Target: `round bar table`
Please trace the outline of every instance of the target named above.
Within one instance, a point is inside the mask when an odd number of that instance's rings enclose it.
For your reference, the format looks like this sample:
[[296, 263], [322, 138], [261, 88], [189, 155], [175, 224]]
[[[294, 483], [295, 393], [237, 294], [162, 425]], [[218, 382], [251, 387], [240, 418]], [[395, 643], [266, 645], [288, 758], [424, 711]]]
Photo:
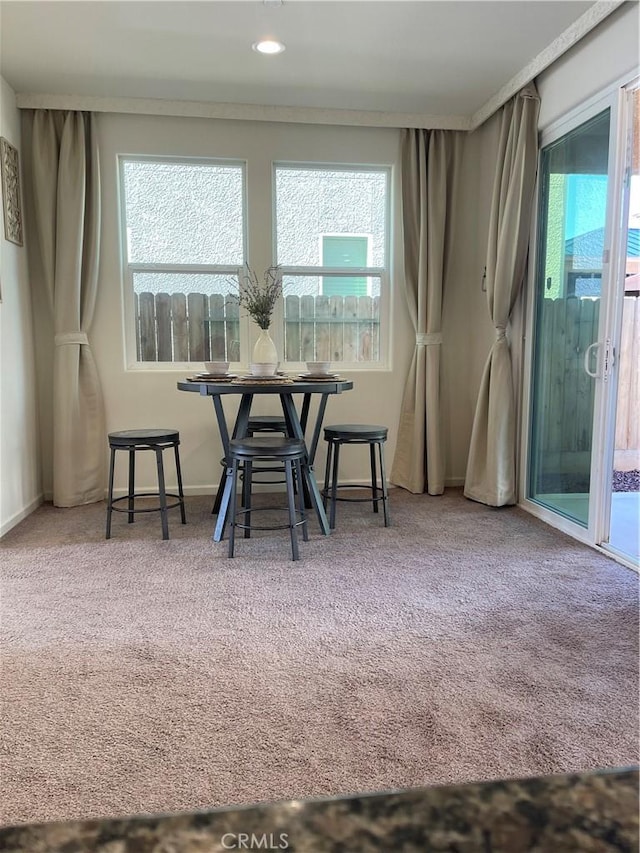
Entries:
[[[236, 395], [240, 397], [238, 410], [231, 438], [242, 438], [247, 436], [249, 417], [254, 396], [279, 395], [289, 435], [305, 441], [307, 448], [307, 456], [302, 468], [306, 504], [315, 510], [322, 534], [327, 535], [331, 532], [313, 469], [313, 465], [327, 402], [329, 397], [353, 389], [353, 381], [339, 379], [319, 380], [295, 379], [289, 382], [278, 379], [253, 381], [248, 377], [238, 381], [193, 380], [179, 381], [177, 387], [179, 391], [194, 392], [212, 399], [225, 457], [229, 459], [229, 444], [230, 438], [222, 403], [222, 396]], [[230, 469], [225, 468], [223, 482], [219, 485], [223, 492], [213, 537], [216, 542], [223, 538], [228, 519], [231, 502], [231, 484]], [[311, 399], [315, 395], [320, 399], [309, 443], [305, 438], [309, 420]], [[299, 415], [294, 400], [294, 395], [303, 395], [301, 410]]]

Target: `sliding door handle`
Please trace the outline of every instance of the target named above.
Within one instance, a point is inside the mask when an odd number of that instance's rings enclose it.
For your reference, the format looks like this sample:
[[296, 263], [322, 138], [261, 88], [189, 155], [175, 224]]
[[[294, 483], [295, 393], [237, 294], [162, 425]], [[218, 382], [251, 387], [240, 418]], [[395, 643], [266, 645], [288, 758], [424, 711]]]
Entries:
[[598, 367], [599, 358], [597, 358], [596, 365], [596, 370], [592, 371], [590, 368], [591, 354], [593, 350], [598, 351], [601, 345], [601, 342], [597, 341], [587, 347], [584, 356], [584, 370], [591, 378], [599, 378], [599, 365]]

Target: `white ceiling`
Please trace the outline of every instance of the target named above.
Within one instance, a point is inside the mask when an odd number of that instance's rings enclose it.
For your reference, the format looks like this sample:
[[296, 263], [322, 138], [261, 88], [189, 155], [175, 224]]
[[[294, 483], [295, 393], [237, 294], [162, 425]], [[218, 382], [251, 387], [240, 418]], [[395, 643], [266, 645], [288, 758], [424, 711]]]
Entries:
[[[195, 3], [190, 0], [83, 2], [4, 2], [0, 2], [0, 72], [17, 93], [139, 98], [376, 111], [469, 117], [594, 4], [577, 0], [446, 0], [409, 0], [334, 2], [310, 0], [286, 0], [280, 5], [252, 0]], [[273, 58], [252, 52], [252, 42], [269, 35], [286, 43], [286, 52]]]

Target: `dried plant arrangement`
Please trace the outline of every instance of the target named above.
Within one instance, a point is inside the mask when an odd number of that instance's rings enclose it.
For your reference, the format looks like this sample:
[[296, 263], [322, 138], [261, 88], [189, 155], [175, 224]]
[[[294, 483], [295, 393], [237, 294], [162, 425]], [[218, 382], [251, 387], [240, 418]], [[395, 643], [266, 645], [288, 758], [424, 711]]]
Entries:
[[253, 321], [263, 330], [268, 330], [271, 322], [271, 317], [275, 306], [282, 293], [282, 275], [278, 266], [271, 266], [264, 272], [262, 281], [260, 281], [257, 274], [246, 264], [238, 274], [239, 286], [238, 292], [236, 297], [240, 306], [245, 309]]

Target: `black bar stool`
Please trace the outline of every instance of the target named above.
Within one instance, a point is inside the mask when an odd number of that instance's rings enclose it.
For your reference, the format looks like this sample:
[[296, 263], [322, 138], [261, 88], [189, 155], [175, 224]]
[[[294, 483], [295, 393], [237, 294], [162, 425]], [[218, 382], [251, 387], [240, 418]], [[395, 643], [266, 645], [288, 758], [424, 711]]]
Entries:
[[[298, 490], [299, 506], [297, 510], [295, 505], [294, 472], [298, 482], [302, 482], [302, 464], [306, 456], [306, 446], [302, 440], [269, 435], [230, 440], [229, 453], [231, 465], [231, 495], [235, 505], [230, 519], [229, 558], [234, 556], [236, 528], [243, 529], [247, 538], [252, 530], [290, 529], [292, 560], [299, 560], [297, 527], [302, 526], [304, 542], [309, 540], [302, 488]], [[256, 526], [251, 524], [251, 513], [262, 510], [272, 510], [272, 506], [252, 510], [251, 501], [251, 477], [252, 465], [256, 462], [276, 462], [284, 467], [287, 494], [288, 524], [284, 525]], [[242, 508], [237, 508], [237, 487], [238, 473], [241, 466], [244, 466], [244, 482]], [[238, 521], [239, 516], [243, 518], [243, 522]]]
[[[285, 419], [281, 416], [264, 415], [262, 416], [250, 416], [247, 431], [247, 435], [252, 438], [255, 433], [280, 433], [286, 436], [288, 432]], [[223, 457], [220, 461], [223, 471], [219, 487], [217, 491], [212, 510], [212, 514], [218, 515], [224, 489], [224, 484], [228, 467], [227, 460]], [[282, 474], [283, 470], [282, 466], [272, 467], [261, 467], [259, 471], [266, 472], [271, 472], [276, 471]], [[261, 482], [277, 484], [285, 482], [285, 480], [275, 480], [271, 479]], [[243, 505], [246, 487], [244, 475], [240, 474], [243, 484]]]
[[[128, 512], [128, 523], [133, 523], [135, 513], [160, 511], [162, 530], [162, 539], [169, 540], [167, 510], [180, 505], [182, 523], [186, 525], [183, 488], [178, 447], [180, 443], [179, 432], [175, 430], [159, 429], [141, 429], [139, 430], [128, 430], [109, 433], [110, 459], [106, 530], [106, 539], [111, 538], [111, 527], [112, 511]], [[135, 493], [135, 457], [136, 451], [153, 450], [156, 456], [158, 479], [158, 492]], [[113, 494], [115, 455], [117, 450], [129, 451], [129, 471], [128, 494], [114, 499]], [[178, 490], [178, 494], [166, 493], [163, 460], [163, 450], [174, 448]], [[140, 497], [159, 497], [159, 506], [135, 509], [135, 499]], [[127, 508], [114, 506], [121, 501], [127, 501]], [[174, 503], [167, 504], [167, 497], [178, 498]]]
[[[336, 510], [336, 501], [359, 502], [372, 502], [374, 512], [378, 514], [378, 503], [382, 501], [385, 527], [390, 526], [390, 517], [388, 509], [388, 495], [385, 472], [383, 446], [387, 438], [388, 429], [382, 426], [355, 424], [342, 424], [324, 427], [324, 437], [328, 444], [324, 486], [322, 493], [325, 511], [329, 500], [330, 506], [330, 528], [335, 528]], [[338, 484], [339, 454], [342, 444], [369, 444], [371, 467], [371, 485], [349, 484]], [[370, 491], [372, 495], [364, 498], [348, 497], [337, 497], [337, 490], [342, 489], [365, 489]], [[378, 451], [380, 472], [380, 485], [378, 485], [378, 474], [376, 462], [376, 447]]]
[[[251, 484], [258, 483], [269, 485], [273, 484], [286, 483], [286, 477], [282, 477], [285, 468], [280, 464], [271, 465], [267, 464], [254, 468], [252, 462], [246, 462], [245, 470], [241, 476], [243, 483], [243, 506], [248, 498], [250, 502], [250, 494]], [[288, 432], [285, 417], [279, 416], [262, 415], [264, 416], [250, 416], [247, 435], [252, 438], [255, 434], [272, 433], [277, 433], [287, 436]], [[264, 473], [270, 474], [277, 473], [281, 475], [280, 479], [274, 479], [271, 475], [264, 479], [256, 479], [256, 476]], [[245, 531], [246, 536], [249, 531]]]

